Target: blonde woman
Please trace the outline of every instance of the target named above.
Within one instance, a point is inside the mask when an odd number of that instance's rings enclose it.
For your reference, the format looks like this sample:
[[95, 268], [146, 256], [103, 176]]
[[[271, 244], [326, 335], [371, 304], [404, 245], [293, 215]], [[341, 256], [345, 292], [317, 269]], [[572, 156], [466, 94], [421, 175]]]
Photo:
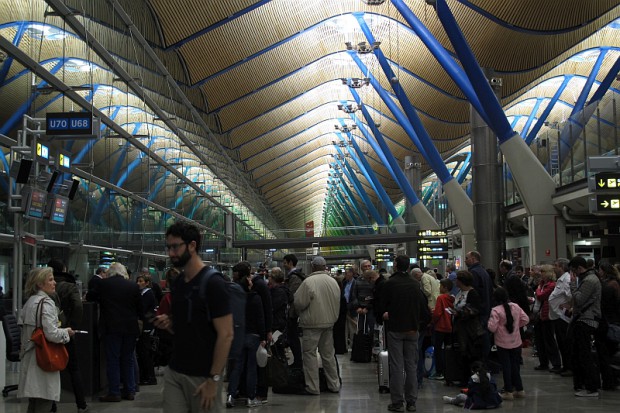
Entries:
[[53, 401], [59, 401], [61, 389], [60, 372], [46, 372], [39, 368], [36, 359], [35, 345], [29, 340], [39, 321], [39, 315], [41, 311], [41, 324], [46, 339], [51, 342], [60, 343], [67, 343], [75, 333], [71, 328], [59, 328], [59, 323], [57, 307], [50, 295], [55, 293], [55, 283], [52, 267], [34, 269], [29, 274], [26, 282], [24, 294], [28, 299], [22, 310], [19, 323], [22, 327], [21, 338], [21, 349], [20, 353], [21, 363], [20, 379], [18, 389], [18, 397], [29, 399], [27, 413], [46, 413], [51, 410]]

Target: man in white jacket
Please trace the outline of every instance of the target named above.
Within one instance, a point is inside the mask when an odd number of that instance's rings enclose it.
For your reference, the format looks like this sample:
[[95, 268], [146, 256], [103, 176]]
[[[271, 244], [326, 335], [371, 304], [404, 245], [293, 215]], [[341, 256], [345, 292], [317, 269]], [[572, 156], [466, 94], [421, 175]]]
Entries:
[[294, 298], [294, 305], [299, 317], [299, 325], [302, 330], [303, 365], [306, 388], [306, 395], [320, 395], [318, 361], [316, 354], [318, 348], [327, 381], [328, 390], [333, 393], [339, 393], [340, 385], [333, 340], [333, 326], [338, 318], [340, 305], [340, 289], [337, 283], [326, 270], [326, 261], [322, 256], [316, 256], [311, 263], [313, 272], [306, 277], [295, 293]]

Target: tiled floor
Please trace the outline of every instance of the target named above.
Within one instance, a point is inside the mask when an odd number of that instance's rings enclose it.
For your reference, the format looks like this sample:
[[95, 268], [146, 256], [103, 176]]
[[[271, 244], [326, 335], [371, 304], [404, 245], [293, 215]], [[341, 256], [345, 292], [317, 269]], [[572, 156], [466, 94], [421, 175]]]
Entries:
[[[339, 356], [343, 385], [340, 395], [328, 393], [318, 397], [306, 396], [270, 395], [268, 404], [252, 409], [257, 413], [326, 412], [350, 413], [386, 412], [390, 394], [379, 394], [376, 375], [376, 363], [362, 364], [351, 363], [346, 356]], [[504, 402], [502, 408], [518, 412], [538, 413], [543, 412], [560, 412], [564, 413], [577, 412], [600, 413], [617, 412], [620, 408], [620, 391], [602, 392], [599, 399], [579, 399], [573, 395], [571, 379], [545, 372], [533, 371], [536, 360], [530, 356], [530, 350], [525, 349], [525, 365], [522, 371], [527, 398], [508, 402]], [[90, 411], [110, 413], [152, 413], [161, 412], [162, 385], [143, 387], [135, 401], [123, 401], [119, 403], [108, 403], [90, 402]], [[462, 408], [443, 404], [441, 397], [445, 395], [454, 395], [459, 390], [454, 387], [447, 387], [440, 382], [426, 380], [419, 394], [417, 406], [419, 412], [427, 413], [440, 412], [457, 412]], [[0, 401], [0, 412], [9, 413], [26, 413], [27, 402], [18, 400], [14, 392]], [[64, 394], [58, 409], [58, 413], [75, 412], [76, 408], [71, 394]], [[248, 410], [244, 405], [227, 410], [231, 412]], [[8, 384], [15, 381], [10, 373], [7, 378]], [[502, 383], [501, 376], [496, 378], [500, 387]]]

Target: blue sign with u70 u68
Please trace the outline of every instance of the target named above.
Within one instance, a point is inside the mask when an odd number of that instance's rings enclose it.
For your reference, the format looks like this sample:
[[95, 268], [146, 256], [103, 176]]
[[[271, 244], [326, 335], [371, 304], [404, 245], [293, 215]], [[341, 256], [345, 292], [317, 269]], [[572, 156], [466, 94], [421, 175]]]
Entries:
[[92, 128], [92, 113], [88, 112], [69, 112], [65, 113], [46, 113], [46, 135], [90, 135], [93, 133]]

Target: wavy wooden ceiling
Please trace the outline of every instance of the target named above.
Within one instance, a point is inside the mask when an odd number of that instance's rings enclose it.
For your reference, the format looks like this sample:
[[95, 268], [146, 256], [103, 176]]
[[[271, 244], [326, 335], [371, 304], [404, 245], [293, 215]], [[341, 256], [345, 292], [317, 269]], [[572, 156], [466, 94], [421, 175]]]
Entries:
[[[446, 159], [468, 141], [470, 108], [462, 93], [388, 0], [380, 6], [368, 6], [360, 0], [260, 0], [205, 1], [201, 0], [118, 0], [167, 66], [229, 153], [268, 202], [283, 228], [303, 229], [304, 219], [319, 218], [330, 163], [337, 152], [332, 142], [338, 140], [333, 130], [340, 118], [353, 122], [335, 106], [341, 101], [353, 102], [352, 96], [339, 78], [364, 76], [345, 51], [345, 41], [356, 43], [366, 40], [350, 13], [361, 13], [391, 65], [439, 151]], [[448, 4], [481, 66], [494, 68], [503, 79], [501, 102], [509, 106], [531, 97], [528, 90], [547, 79], [567, 73], [587, 76], [593, 63], [565, 63], [568, 58], [592, 46], [620, 47], [618, 30], [597, 31], [620, 16], [620, 0], [509, 0], [447, 0]], [[373, 119], [381, 124], [381, 130], [397, 160], [419, 152], [377, 94], [370, 87], [358, 90]], [[127, 44], [116, 37], [127, 32], [107, 2], [94, 1], [88, 12], [99, 25], [91, 25], [110, 50], [134, 63], [138, 58]], [[448, 52], [452, 48], [433, 8], [422, 0], [404, 0]], [[400, 191], [370, 147], [369, 162], [394, 202], [401, 198]], [[144, 79], [150, 93], [160, 87], [159, 101], [169, 112], [174, 110], [174, 103], [167, 98], [167, 85], [154, 73]], [[392, 91], [377, 62], [368, 55], [362, 58], [387, 91]], [[610, 54], [599, 76], [599, 81], [605, 74], [617, 54]], [[368, 150], [369, 146], [357, 130], [354, 139]], [[355, 24], [346, 35], [341, 29], [347, 20]], [[538, 88], [538, 92], [552, 97], [554, 88]], [[67, 0], [78, 8], [82, 1]], [[179, 117], [191, 120], [183, 110]]]

